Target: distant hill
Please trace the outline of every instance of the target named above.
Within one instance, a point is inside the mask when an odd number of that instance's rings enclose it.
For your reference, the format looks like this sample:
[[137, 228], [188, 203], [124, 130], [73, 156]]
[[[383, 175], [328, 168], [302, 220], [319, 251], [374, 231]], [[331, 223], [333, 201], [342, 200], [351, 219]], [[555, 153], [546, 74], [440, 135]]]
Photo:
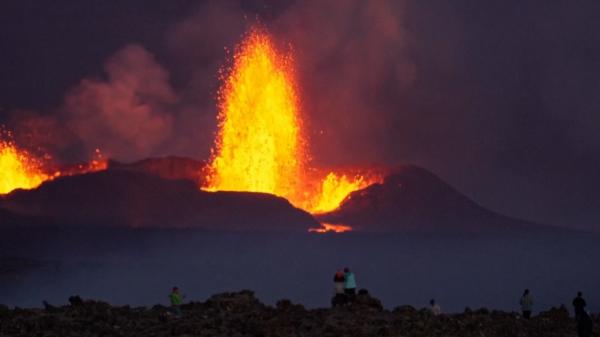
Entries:
[[110, 161], [107, 171], [64, 177], [46, 183], [34, 190], [18, 190], [0, 198], [0, 225], [72, 225], [189, 228], [199, 228], [211, 230], [265, 230], [305, 232], [309, 228], [319, 227], [319, 222], [349, 225], [355, 231], [380, 232], [474, 233], [490, 232], [509, 233], [551, 228], [508, 217], [486, 209], [464, 195], [424, 168], [411, 165], [404, 165], [390, 170], [383, 182], [352, 193], [342, 203], [338, 209], [315, 217], [302, 210], [295, 208], [285, 199], [268, 194], [243, 192], [206, 192], [199, 189], [206, 163], [182, 157], [151, 158], [128, 164]]
[[194, 182], [187, 180], [171, 180], [133, 170], [107, 170], [105, 171], [61, 178], [45, 183], [35, 190], [17, 190], [0, 199], [0, 206], [7, 219], [11, 219], [12, 225], [16, 222], [28, 225], [32, 224], [31, 219], [36, 219], [33, 224], [47, 223], [54, 225], [155, 227], [200, 228], [212, 230], [264, 230], [305, 232], [309, 227], [317, 227], [318, 224], [312, 216], [302, 210], [295, 208], [286, 200], [269, 194], [238, 192], [209, 192], [201, 191]]
[[538, 225], [519, 220], [510, 218], [491, 211], [479, 205], [424, 168], [411, 165], [405, 165], [392, 170], [382, 184], [375, 184], [361, 190], [354, 192], [345, 199], [338, 209], [328, 213], [317, 216], [319, 221], [331, 223], [340, 223], [351, 226], [358, 231], [393, 232], [473, 232], [504, 231], [510, 229], [531, 229]]

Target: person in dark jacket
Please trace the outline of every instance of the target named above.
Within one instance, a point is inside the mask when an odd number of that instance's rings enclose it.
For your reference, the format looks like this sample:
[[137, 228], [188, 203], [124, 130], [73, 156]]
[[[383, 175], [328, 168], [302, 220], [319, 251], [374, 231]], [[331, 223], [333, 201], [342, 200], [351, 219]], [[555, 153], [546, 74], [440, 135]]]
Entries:
[[584, 312], [581, 312], [577, 321], [577, 331], [578, 337], [590, 337], [592, 336], [593, 326], [593, 322], [591, 318], [587, 313], [588, 312], [582, 311]]
[[579, 291], [573, 301], [572, 304], [574, 308], [575, 318], [578, 319], [581, 314], [584, 313], [586, 305], [586, 301], [583, 299], [581, 290]]
[[334, 281], [335, 291], [336, 294], [344, 294], [345, 284], [345, 276], [344, 271], [340, 270], [335, 273], [333, 281]]

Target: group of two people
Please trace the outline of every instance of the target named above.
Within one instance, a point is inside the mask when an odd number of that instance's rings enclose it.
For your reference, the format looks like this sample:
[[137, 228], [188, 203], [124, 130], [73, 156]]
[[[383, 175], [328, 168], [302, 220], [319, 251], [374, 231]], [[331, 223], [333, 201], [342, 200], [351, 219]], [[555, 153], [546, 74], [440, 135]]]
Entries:
[[334, 277], [335, 293], [341, 295], [352, 296], [356, 294], [356, 289], [357, 285], [354, 273], [347, 267], [342, 270], [339, 270], [335, 273]]
[[[582, 295], [581, 290], [573, 300], [572, 303], [574, 309], [575, 317], [577, 323], [577, 327], [578, 337], [590, 337], [593, 329], [593, 322], [591, 318], [585, 309], [586, 305], [586, 302]], [[530, 319], [532, 311], [534, 302], [529, 289], [525, 289], [525, 290], [519, 302], [521, 306], [523, 317], [526, 319]]]
[[354, 299], [354, 295], [356, 294], [356, 289], [357, 285], [354, 273], [350, 271], [347, 267], [342, 270], [338, 270], [334, 275], [333, 281], [334, 283], [334, 296], [332, 299], [332, 306], [334, 307], [343, 305], [347, 305], [352, 303]]

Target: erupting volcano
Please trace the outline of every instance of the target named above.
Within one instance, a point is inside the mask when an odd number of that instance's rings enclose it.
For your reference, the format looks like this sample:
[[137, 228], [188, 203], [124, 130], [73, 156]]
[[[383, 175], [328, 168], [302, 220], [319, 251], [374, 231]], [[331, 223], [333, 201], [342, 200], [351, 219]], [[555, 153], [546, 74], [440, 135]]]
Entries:
[[378, 180], [357, 175], [351, 176], [338, 174], [333, 172], [323, 175], [309, 168], [310, 157], [301, 117], [292, 54], [278, 52], [266, 31], [256, 28], [251, 30], [242, 43], [237, 47], [232, 68], [223, 79], [223, 84], [219, 93], [219, 129], [207, 179], [208, 184], [204, 188], [208, 190], [246, 191], [271, 193], [288, 199], [291, 203], [312, 213], [321, 213], [336, 209], [350, 192], [363, 188]]
[[[294, 70], [294, 64], [291, 52], [282, 52], [278, 50], [268, 33], [262, 28], [253, 28], [236, 48], [230, 71], [223, 71], [222, 84], [218, 97], [219, 108], [218, 123], [219, 129], [209, 164], [191, 165], [193, 174], [189, 173], [182, 161], [176, 159], [163, 161], [147, 159], [154, 164], [124, 165], [113, 162], [109, 174], [86, 177], [93, 181], [97, 179], [118, 179], [122, 173], [113, 173], [119, 170], [139, 170], [167, 179], [191, 179], [205, 191], [261, 192], [283, 197], [296, 207], [313, 214], [324, 214], [336, 209], [352, 192], [366, 187], [382, 180], [380, 175], [353, 169], [331, 171], [312, 166], [307, 133], [304, 127]], [[56, 163], [51, 155], [36, 156], [17, 146], [7, 132], [0, 140], [0, 194], [7, 194], [16, 189], [35, 189], [43, 183], [61, 177], [93, 172], [108, 169], [108, 164], [98, 149], [93, 159], [89, 163], [64, 166]], [[314, 231], [321, 232], [332, 231], [341, 232], [352, 230], [349, 226], [327, 223]], [[87, 179], [72, 179], [64, 183], [85, 183]], [[50, 184], [49, 189], [64, 185], [58, 181]], [[62, 208], [58, 205], [47, 209], [52, 210]], [[285, 202], [286, 207], [297, 210]], [[78, 197], [71, 200], [82, 200]]]

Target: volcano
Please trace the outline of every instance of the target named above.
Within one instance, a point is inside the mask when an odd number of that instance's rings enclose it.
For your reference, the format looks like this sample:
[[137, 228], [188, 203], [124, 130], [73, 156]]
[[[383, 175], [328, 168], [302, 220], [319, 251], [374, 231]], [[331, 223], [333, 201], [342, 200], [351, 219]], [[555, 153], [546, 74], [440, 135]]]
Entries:
[[502, 232], [535, 228], [535, 224], [501, 215], [478, 204], [424, 168], [412, 165], [404, 165], [393, 169], [383, 182], [374, 184], [364, 189], [351, 193], [336, 210], [317, 216], [321, 222], [347, 225], [358, 231], [391, 232], [481, 233], [493, 231]]
[[181, 157], [151, 158], [132, 163], [107, 162], [97, 148], [90, 163], [49, 170], [48, 155], [37, 157], [11, 141], [0, 141], [0, 195], [0, 206], [12, 213], [4, 217], [14, 223], [35, 223], [67, 225], [191, 228], [226, 230], [252, 230], [305, 231], [311, 228], [321, 231], [368, 231], [391, 232], [420, 231], [474, 232], [494, 229], [519, 228], [531, 224], [506, 217], [486, 209], [468, 198], [425, 169], [410, 165], [399, 167], [383, 178], [389, 170], [325, 169], [314, 165], [304, 121], [292, 53], [281, 50], [265, 29], [254, 26], [235, 49], [230, 69], [223, 69], [221, 76], [222, 83], [218, 95], [218, 129], [210, 157], [205, 162]]
[[404, 165], [391, 170], [382, 183], [376, 183], [350, 194], [335, 211], [313, 215], [295, 207], [285, 199], [271, 194], [252, 192], [208, 192], [198, 189], [198, 181], [193, 169], [203, 163], [180, 156], [148, 159], [130, 164], [111, 162], [107, 170], [79, 175], [61, 177], [43, 184], [35, 189], [14, 191], [0, 199], [0, 214], [3, 225], [74, 225], [127, 227], [196, 228], [211, 230], [261, 230], [291, 232], [305, 232], [311, 228], [326, 228], [321, 226], [343, 226], [357, 232], [377, 232], [478, 233], [534, 230], [542, 226], [502, 215], [487, 209], [469, 198], [426, 169], [412, 165]]

